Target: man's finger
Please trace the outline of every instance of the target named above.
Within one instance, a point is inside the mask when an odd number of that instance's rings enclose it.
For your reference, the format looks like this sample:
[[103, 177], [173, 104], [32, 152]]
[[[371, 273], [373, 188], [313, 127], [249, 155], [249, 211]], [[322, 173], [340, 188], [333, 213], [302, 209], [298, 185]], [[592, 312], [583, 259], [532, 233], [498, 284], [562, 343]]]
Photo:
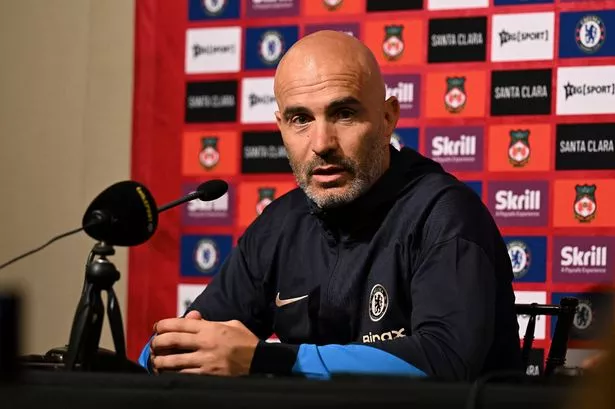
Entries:
[[178, 371], [181, 373], [188, 374], [199, 375], [203, 373], [201, 368], [185, 368]]
[[162, 355], [164, 351], [173, 350], [194, 350], [199, 348], [197, 338], [194, 334], [178, 332], [171, 332], [158, 335], [154, 337], [151, 343], [151, 350], [157, 355]]
[[193, 311], [188, 312], [185, 316], [186, 319], [190, 319], [201, 320], [202, 318], [202, 317], [199, 311], [195, 310], [191, 310]]
[[153, 365], [157, 370], [162, 371], [189, 369], [190, 368], [198, 369], [200, 365], [199, 354], [194, 352], [189, 353], [163, 356], [158, 356], [154, 357], [153, 361]]
[[193, 333], [197, 333], [201, 327], [200, 324], [205, 321], [199, 320], [180, 318], [170, 318], [159, 321], [156, 325], [156, 330], [157, 334], [163, 334], [169, 332], [178, 332]]

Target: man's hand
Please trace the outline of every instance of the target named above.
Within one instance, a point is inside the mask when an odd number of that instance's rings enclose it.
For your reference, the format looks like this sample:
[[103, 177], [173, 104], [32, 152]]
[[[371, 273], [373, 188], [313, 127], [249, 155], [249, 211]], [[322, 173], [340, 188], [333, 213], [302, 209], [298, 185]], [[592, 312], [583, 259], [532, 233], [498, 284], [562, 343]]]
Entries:
[[155, 325], [155, 336], [151, 343], [152, 357], [152, 365], [156, 372], [167, 371], [177, 371], [183, 373], [218, 375], [225, 376], [239, 376], [248, 374], [254, 353], [259, 339], [238, 321], [214, 322], [203, 320], [197, 311], [192, 311], [183, 318], [173, 318], [160, 321]]

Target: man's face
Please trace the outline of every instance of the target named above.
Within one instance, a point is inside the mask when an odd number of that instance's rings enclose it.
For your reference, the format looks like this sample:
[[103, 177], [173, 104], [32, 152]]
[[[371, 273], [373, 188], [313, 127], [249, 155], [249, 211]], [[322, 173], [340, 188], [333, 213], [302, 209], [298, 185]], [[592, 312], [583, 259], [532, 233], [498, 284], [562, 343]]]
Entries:
[[278, 91], [279, 111], [276, 116], [292, 169], [299, 185], [320, 208], [330, 208], [349, 203], [365, 192], [378, 178], [388, 165], [390, 131], [384, 113], [386, 109], [384, 101], [371, 99], [361, 84], [359, 76], [350, 73], [328, 75], [324, 74], [309, 78], [299, 78], [283, 84]]

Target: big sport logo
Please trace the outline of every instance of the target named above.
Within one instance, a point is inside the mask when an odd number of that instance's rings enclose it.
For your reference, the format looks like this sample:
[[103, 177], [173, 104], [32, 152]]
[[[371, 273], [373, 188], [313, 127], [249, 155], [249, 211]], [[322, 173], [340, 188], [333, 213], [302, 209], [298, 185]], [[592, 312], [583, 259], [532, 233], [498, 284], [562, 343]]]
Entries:
[[557, 93], [556, 110], [558, 115], [606, 114], [611, 114], [615, 113], [615, 66], [566, 67], [559, 67], [557, 73]]
[[177, 288], [177, 316], [182, 317], [185, 313], [187, 309], [191, 306], [194, 301], [206, 288], [208, 284], [179, 284]]
[[187, 29], [186, 34], [185, 69], [187, 74], [235, 73], [240, 71], [241, 59], [241, 27], [217, 27], [215, 28], [203, 28]]
[[555, 12], [543, 12], [541, 13], [499, 14], [493, 16], [491, 36], [491, 62], [552, 60], [554, 53], [554, 34]]

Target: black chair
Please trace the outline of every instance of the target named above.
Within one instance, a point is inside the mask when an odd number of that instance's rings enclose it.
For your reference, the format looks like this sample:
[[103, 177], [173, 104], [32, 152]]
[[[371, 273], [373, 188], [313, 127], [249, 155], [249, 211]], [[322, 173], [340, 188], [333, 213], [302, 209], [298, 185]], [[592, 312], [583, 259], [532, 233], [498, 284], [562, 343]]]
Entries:
[[565, 365], [568, 346], [568, 340], [570, 331], [579, 301], [577, 298], [567, 297], [561, 298], [560, 305], [546, 305], [534, 303], [530, 304], [515, 304], [515, 310], [517, 315], [525, 315], [529, 316], [528, 324], [523, 338], [522, 355], [524, 366], [526, 369], [529, 362], [529, 358], [533, 343], [536, 321], [536, 316], [540, 315], [549, 316], [557, 316], [554, 333], [549, 349], [543, 376], [548, 377], [554, 374], [556, 369]]

